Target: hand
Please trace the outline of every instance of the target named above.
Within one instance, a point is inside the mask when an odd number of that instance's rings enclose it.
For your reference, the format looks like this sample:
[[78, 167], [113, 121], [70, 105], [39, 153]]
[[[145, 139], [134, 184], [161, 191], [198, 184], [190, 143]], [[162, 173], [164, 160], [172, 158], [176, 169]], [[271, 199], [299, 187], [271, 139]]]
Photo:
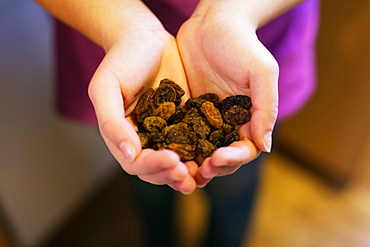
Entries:
[[253, 160], [259, 155], [260, 150], [269, 152], [271, 148], [271, 133], [277, 116], [278, 94], [277, 88], [278, 66], [276, 61], [263, 45], [259, 41], [255, 32], [256, 28], [242, 15], [238, 16], [236, 12], [228, 11], [209, 11], [206, 15], [201, 7], [201, 11], [196, 10], [192, 17], [180, 28], [177, 38], [179, 49], [186, 73], [190, 89], [193, 97], [209, 92], [218, 94], [222, 98], [227, 96], [241, 94], [250, 96], [253, 104], [253, 115], [251, 121], [240, 128], [239, 133], [241, 140], [232, 144], [228, 147], [221, 148], [215, 151], [211, 157], [204, 160], [196, 176], [197, 186], [204, 186], [215, 176], [222, 176], [235, 172], [240, 166]]
[[155, 151], [151, 149], [142, 150], [140, 141], [134, 125], [128, 116], [132, 110], [141, 94], [151, 87], [157, 87], [160, 80], [167, 77], [174, 80], [189, 94], [186, 78], [178, 51], [175, 39], [164, 30], [142, 30], [138, 28], [133, 31], [127, 30], [118, 41], [108, 49], [105, 57], [93, 77], [89, 87], [89, 95], [94, 105], [101, 134], [110, 151], [126, 172], [132, 175], [136, 175], [145, 181], [155, 184], [167, 184], [176, 190], [186, 193], [192, 192], [195, 188], [194, 171], [194, 162], [189, 162], [185, 164], [180, 161], [179, 156], [172, 151], [168, 150]]

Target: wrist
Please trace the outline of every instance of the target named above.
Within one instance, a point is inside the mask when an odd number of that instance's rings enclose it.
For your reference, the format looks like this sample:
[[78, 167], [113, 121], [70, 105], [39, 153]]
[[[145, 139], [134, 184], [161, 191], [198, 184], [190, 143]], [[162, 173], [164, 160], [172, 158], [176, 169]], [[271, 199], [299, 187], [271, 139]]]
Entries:
[[255, 30], [269, 22], [295, 6], [305, 0], [201, 0], [194, 13], [193, 17], [206, 17], [207, 15], [216, 16], [230, 16], [234, 18], [238, 18], [246, 23], [249, 23], [251, 27], [255, 29]]

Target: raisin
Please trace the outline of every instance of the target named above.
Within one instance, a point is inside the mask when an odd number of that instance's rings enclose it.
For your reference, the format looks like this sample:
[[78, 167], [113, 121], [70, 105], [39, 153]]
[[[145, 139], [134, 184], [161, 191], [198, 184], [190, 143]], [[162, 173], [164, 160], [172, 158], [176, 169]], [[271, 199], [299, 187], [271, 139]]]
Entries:
[[222, 145], [224, 138], [224, 130], [225, 129], [222, 128], [218, 129], [212, 132], [209, 137], [209, 141], [213, 144], [218, 147], [222, 146]]
[[222, 102], [222, 106], [225, 111], [236, 105], [241, 106], [247, 109], [249, 109], [252, 105], [252, 103], [250, 97], [243, 95], [238, 95], [234, 96], [226, 97]]
[[210, 133], [211, 131], [211, 127], [209, 123], [208, 123], [204, 117], [199, 116], [192, 119], [192, 123], [194, 132], [201, 138], [206, 139]]
[[172, 130], [174, 131], [169, 131], [166, 136], [166, 142], [167, 144], [176, 143], [187, 144], [191, 144], [193, 143], [192, 139], [189, 139], [189, 137], [187, 134], [187, 132], [185, 132], [177, 130]]
[[223, 146], [228, 146], [232, 143], [236, 141], [239, 141], [240, 139], [240, 138], [237, 131], [234, 131], [229, 134], [225, 136], [225, 140], [224, 141]]
[[223, 146], [228, 146], [232, 143], [239, 140], [238, 129], [244, 124], [250, 120], [251, 116], [249, 109], [251, 106], [251, 101], [248, 96], [238, 95], [228, 97], [221, 101], [216, 94], [208, 93], [200, 96], [196, 98], [187, 100], [184, 107], [180, 105], [182, 101], [181, 98], [185, 93], [183, 89], [170, 79], [163, 79], [156, 90], [150, 89], [145, 92], [139, 99], [131, 116], [133, 120], [137, 125], [139, 137], [143, 148], [152, 148], [155, 150], [170, 149], [176, 152], [183, 161], [194, 160], [199, 153], [203, 158], [211, 156], [216, 149]]
[[176, 124], [170, 125], [168, 126], [163, 129], [162, 132], [165, 135], [167, 135], [168, 132], [176, 130], [185, 132], [186, 131], [188, 130], [188, 124], [181, 122]]
[[149, 110], [149, 105], [150, 100], [153, 96], [155, 92], [152, 88], [150, 88], [140, 97], [134, 109], [134, 113], [138, 115], [140, 115], [144, 113]]
[[207, 101], [209, 101], [215, 104], [216, 103], [219, 101], [219, 97], [215, 94], [211, 93], [208, 93], [201, 95], [194, 99], [190, 99], [190, 98], [186, 101], [185, 105], [189, 108], [200, 108], [203, 103]]
[[162, 104], [157, 108], [155, 110], [153, 114], [154, 116], [158, 116], [166, 120], [170, 118], [175, 112], [176, 111], [176, 107], [174, 103], [172, 102], [165, 102]]
[[178, 97], [182, 97], [185, 93], [185, 91], [177, 84], [171, 80], [166, 78], [160, 81], [160, 85], [158, 86], [167, 85], [171, 85], [174, 89], [176, 93], [177, 98]]
[[212, 143], [205, 139], [198, 139], [198, 143], [197, 147], [199, 151], [202, 155], [203, 158], [209, 157], [215, 151], [216, 147], [216, 146], [212, 144]]
[[159, 143], [154, 144], [153, 147], [154, 150], [161, 150], [166, 149], [168, 148], [167, 144], [163, 142], [159, 142]]
[[159, 132], [155, 131], [153, 132], [152, 132], [149, 134], [151, 139], [154, 143], [163, 142], [165, 142], [165, 136], [161, 133], [163, 132]]
[[160, 117], [156, 116], [151, 116], [146, 118], [145, 118], [143, 122], [143, 125], [146, 130], [150, 132], [161, 131], [165, 126], [166, 128], [167, 124], [165, 120]]
[[181, 106], [177, 106], [179, 107], [176, 107], [175, 113], [169, 118], [167, 120], [167, 124], [170, 125], [179, 123], [185, 116], [185, 115], [187, 111], [186, 109]]
[[152, 146], [152, 142], [150, 136], [150, 134], [148, 133], [138, 133], [138, 135], [140, 139], [142, 147], [143, 148], [150, 148]]
[[250, 121], [251, 117], [249, 110], [243, 107], [238, 105], [234, 105], [228, 110], [224, 113], [224, 119], [226, 123], [233, 125], [242, 125]]
[[201, 110], [210, 124], [214, 127], [218, 129], [219, 128], [223, 125], [223, 119], [221, 114], [219, 110], [215, 107], [213, 103], [209, 101], [207, 101], [203, 103], [201, 107]]
[[157, 89], [154, 96], [154, 101], [157, 106], [158, 106], [164, 103], [165, 102], [175, 102], [176, 98], [176, 93], [175, 89], [171, 85], [165, 84], [157, 88]]
[[196, 155], [197, 155], [196, 150], [196, 146], [197, 145], [172, 143], [167, 145], [168, 148], [174, 151], [179, 155], [181, 160], [186, 161], [195, 159]]

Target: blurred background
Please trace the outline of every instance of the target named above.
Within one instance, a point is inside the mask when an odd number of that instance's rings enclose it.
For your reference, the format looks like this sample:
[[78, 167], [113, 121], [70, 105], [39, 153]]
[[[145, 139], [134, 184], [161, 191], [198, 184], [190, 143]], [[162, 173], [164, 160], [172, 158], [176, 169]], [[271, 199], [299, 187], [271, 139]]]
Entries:
[[[95, 127], [82, 125], [62, 118], [56, 114], [53, 108], [53, 59], [52, 28], [48, 15], [30, 0], [0, 0], [0, 247], [110, 246], [138, 246], [140, 234], [127, 191], [125, 181], [127, 177], [109, 154]], [[343, 1], [337, 0], [334, 4], [323, 0], [321, 8], [322, 15], [317, 49], [318, 55], [318, 87], [316, 95], [304, 109], [281, 126], [279, 137], [263, 168], [263, 175], [251, 232], [244, 244], [251, 247], [299, 246], [353, 246], [370, 247], [370, 32], [370, 0]], [[193, 246], [201, 240], [207, 217], [207, 201], [200, 189], [188, 197], [179, 195], [178, 218], [182, 246]]]

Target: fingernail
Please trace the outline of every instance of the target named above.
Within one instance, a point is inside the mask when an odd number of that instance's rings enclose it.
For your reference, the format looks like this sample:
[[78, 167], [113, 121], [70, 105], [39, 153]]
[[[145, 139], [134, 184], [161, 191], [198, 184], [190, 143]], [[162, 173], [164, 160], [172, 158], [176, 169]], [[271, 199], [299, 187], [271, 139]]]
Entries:
[[270, 153], [271, 152], [272, 140], [272, 135], [269, 131], [269, 133], [265, 134], [264, 139], [264, 148], [267, 153]]
[[122, 142], [119, 147], [126, 160], [130, 161], [128, 162], [133, 162], [135, 158], [136, 152], [136, 151], [134, 147], [131, 143], [127, 142]]

